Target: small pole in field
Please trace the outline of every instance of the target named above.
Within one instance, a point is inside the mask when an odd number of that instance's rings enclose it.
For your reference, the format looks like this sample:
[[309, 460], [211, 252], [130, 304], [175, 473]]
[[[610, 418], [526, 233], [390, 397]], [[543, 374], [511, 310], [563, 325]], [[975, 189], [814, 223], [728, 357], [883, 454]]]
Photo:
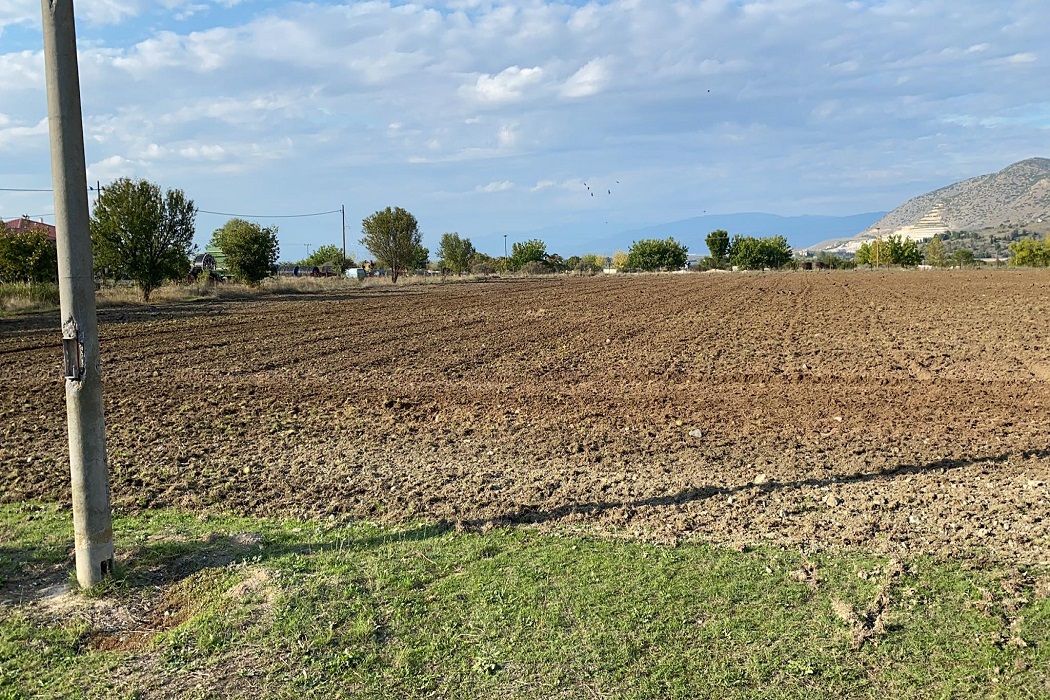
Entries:
[[100, 355], [89, 227], [87, 182], [73, 4], [72, 0], [42, 0], [44, 52], [57, 241], [57, 254], [71, 480], [77, 580], [82, 587], [94, 586], [112, 573], [114, 556], [102, 392]]

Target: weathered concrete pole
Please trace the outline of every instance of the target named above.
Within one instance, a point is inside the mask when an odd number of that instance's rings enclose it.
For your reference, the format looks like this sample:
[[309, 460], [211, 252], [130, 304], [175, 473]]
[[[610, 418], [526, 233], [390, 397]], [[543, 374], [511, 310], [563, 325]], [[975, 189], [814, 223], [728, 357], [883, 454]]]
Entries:
[[42, 0], [44, 49], [56, 226], [61, 318], [71, 476], [77, 580], [82, 587], [92, 587], [112, 572], [114, 555], [101, 380], [101, 370], [89, 224], [88, 195], [73, 4], [72, 0]]

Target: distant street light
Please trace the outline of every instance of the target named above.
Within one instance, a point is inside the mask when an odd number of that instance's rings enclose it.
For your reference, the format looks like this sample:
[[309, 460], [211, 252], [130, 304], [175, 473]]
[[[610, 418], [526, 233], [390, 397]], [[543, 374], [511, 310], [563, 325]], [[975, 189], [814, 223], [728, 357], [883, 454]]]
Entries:
[[504, 250], [505, 248], [504, 256], [505, 260], [508, 257], [507, 252], [507, 234], [503, 234], [504, 240]]

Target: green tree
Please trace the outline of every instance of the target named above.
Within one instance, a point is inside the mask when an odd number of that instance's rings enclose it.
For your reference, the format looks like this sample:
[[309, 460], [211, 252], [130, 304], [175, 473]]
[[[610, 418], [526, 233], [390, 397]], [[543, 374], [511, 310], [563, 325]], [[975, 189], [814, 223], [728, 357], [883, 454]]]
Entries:
[[552, 253], [547, 255], [543, 262], [550, 272], [564, 272], [568, 270], [569, 266], [564, 258], [560, 254]]
[[412, 257], [410, 269], [413, 270], [424, 270], [428, 268], [430, 252], [429, 249], [420, 244], [415, 247]]
[[663, 240], [657, 239], [645, 239], [634, 242], [628, 251], [627, 268], [646, 271], [669, 270], [677, 270], [684, 267], [687, 259], [688, 248], [671, 237]]
[[956, 249], [952, 255], [952, 263], [957, 266], [960, 267], [974, 266], [976, 263], [976, 259], [973, 251], [966, 249]]
[[515, 242], [512, 246], [512, 253], [510, 257], [509, 264], [510, 269], [516, 271], [521, 270], [527, 263], [534, 262], [545, 262], [547, 257], [546, 247], [544, 241], [533, 239], [522, 242]]
[[785, 266], [792, 258], [792, 250], [783, 236], [778, 236], [759, 238], [739, 235], [733, 237], [727, 254], [730, 264], [741, 269], [754, 270], [759, 270], [767, 268], [775, 269]]
[[407, 270], [413, 268], [418, 261], [422, 238], [416, 218], [409, 212], [399, 207], [394, 208], [388, 207], [384, 210], [377, 211], [362, 221], [362, 229], [363, 237], [360, 241], [372, 254], [376, 259], [389, 269], [392, 282], [396, 283], [399, 276]]
[[738, 235], [733, 237], [728, 253], [729, 261], [734, 267], [747, 270], [760, 270], [766, 266], [759, 239], [755, 237]]
[[894, 234], [887, 237], [886, 244], [887, 255], [889, 264], [905, 267], [914, 267], [921, 263], [922, 259], [922, 254], [916, 241], [912, 239], [903, 237], [897, 234]]
[[51, 242], [43, 230], [30, 228], [29, 229], [8, 231], [0, 220], [0, 282], [24, 282], [28, 283], [57, 282], [57, 256], [55, 243]]
[[348, 268], [353, 266], [354, 262], [352, 256], [347, 256], [344, 260], [342, 248], [332, 244], [326, 244], [318, 247], [308, 256], [300, 262], [300, 265], [313, 266], [321, 267], [325, 265], [331, 265], [341, 274]]
[[719, 229], [710, 232], [705, 239], [710, 253], [712, 267], [717, 268], [723, 267], [727, 258], [730, 245], [730, 237], [728, 232], [724, 230]]
[[605, 256], [594, 254], [586, 254], [581, 256], [575, 268], [581, 272], [591, 274], [600, 272], [606, 267], [608, 260]]
[[481, 252], [476, 252], [472, 259], [470, 268], [473, 273], [487, 275], [496, 272], [499, 261], [498, 259]]
[[1011, 242], [1008, 247], [1010, 254], [1009, 264], [1013, 266], [1032, 267], [1043, 267], [1050, 266], [1050, 233], [1041, 241], [1029, 238]]
[[877, 239], [862, 244], [856, 256], [856, 263], [874, 266], [894, 265], [906, 267], [914, 267], [922, 262], [923, 255], [916, 241], [894, 234], [884, 239]]
[[263, 228], [257, 223], [233, 217], [213, 233], [211, 244], [221, 249], [226, 257], [227, 268], [234, 278], [245, 283], [254, 285], [271, 275], [279, 255], [279, 246], [277, 238], [277, 226]]
[[941, 268], [948, 266], [948, 258], [945, 244], [941, 238], [936, 236], [926, 243], [923, 251], [926, 264], [935, 267]]
[[469, 238], [461, 238], [457, 232], [443, 234], [439, 244], [438, 255], [441, 267], [449, 270], [453, 273], [458, 275], [470, 270], [473, 261], [477, 252]]
[[189, 270], [189, 257], [193, 250], [194, 222], [197, 210], [192, 200], [187, 199], [181, 190], [168, 190], [162, 195], [160, 187], [145, 180], [121, 178], [102, 189], [91, 217], [90, 228], [96, 269], [109, 267], [115, 274], [125, 274], [139, 285], [144, 300], [148, 301], [152, 291], [168, 280], [185, 276]]

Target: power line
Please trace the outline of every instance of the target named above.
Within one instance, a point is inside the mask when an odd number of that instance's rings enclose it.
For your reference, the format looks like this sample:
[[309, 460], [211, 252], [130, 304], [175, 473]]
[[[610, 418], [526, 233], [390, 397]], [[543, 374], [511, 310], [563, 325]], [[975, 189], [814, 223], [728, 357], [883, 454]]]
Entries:
[[[53, 189], [49, 188], [45, 189], [35, 188], [0, 188], [0, 192], [37, 192], [42, 193], [49, 192], [53, 192]], [[88, 191], [94, 192], [97, 191], [95, 187], [88, 186]]]
[[258, 215], [240, 214], [221, 212], [198, 209], [198, 213], [202, 213], [225, 216], [262, 219], [283, 218], [302, 218], [313, 217], [337, 213], [341, 213], [341, 209], [313, 213], [286, 215]]

